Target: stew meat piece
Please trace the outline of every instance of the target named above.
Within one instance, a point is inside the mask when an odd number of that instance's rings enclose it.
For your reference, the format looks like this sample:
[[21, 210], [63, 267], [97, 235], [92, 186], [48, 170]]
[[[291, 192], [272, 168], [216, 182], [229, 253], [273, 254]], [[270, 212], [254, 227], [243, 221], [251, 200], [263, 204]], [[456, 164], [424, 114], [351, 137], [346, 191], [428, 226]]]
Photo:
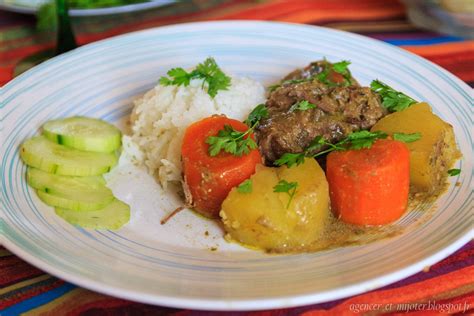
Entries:
[[[294, 71], [283, 80], [308, 79], [307, 81], [292, 83], [287, 81], [270, 93], [266, 106], [270, 115], [261, 121], [256, 130], [256, 135], [259, 147], [266, 164], [271, 165], [285, 153], [298, 153], [302, 152], [318, 134], [333, 143], [341, 140], [351, 133], [363, 129], [369, 129], [387, 113], [381, 104], [380, 97], [367, 87], [360, 87], [353, 78], [350, 86], [330, 86], [310, 78], [323, 68], [316, 65], [320, 62], [314, 62], [304, 69]], [[316, 108], [305, 110], [291, 110], [292, 105], [304, 100], [314, 104]]]

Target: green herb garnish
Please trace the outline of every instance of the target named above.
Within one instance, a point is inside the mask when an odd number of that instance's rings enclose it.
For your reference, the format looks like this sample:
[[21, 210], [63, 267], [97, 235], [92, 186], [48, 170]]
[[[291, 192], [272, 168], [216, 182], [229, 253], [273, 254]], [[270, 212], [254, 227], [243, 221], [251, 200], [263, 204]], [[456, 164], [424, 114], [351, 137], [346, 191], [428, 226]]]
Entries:
[[207, 93], [213, 98], [216, 96], [219, 90], [228, 90], [232, 79], [226, 75], [219, 67], [213, 58], [209, 57], [202, 63], [198, 64], [194, 70], [189, 73], [182, 68], [174, 68], [168, 71], [167, 74], [170, 78], [162, 76], [158, 82], [162, 85], [179, 85], [189, 86], [191, 79], [203, 79], [203, 89], [206, 82], [207, 84]]
[[295, 194], [298, 186], [298, 182], [289, 182], [285, 180], [280, 180], [273, 188], [273, 192], [277, 192], [287, 193], [289, 196], [289, 200], [286, 206], [287, 210], [288, 209]]
[[372, 81], [370, 86], [372, 91], [376, 92], [380, 95], [382, 99], [382, 103], [388, 110], [392, 112], [396, 112], [401, 111], [407, 108], [411, 105], [418, 102], [417, 101], [403, 93], [395, 90], [389, 86], [382, 82], [378, 80]]
[[[332, 64], [329, 63], [325, 65], [323, 70], [315, 76], [317, 80], [331, 87], [340, 86], [349, 86], [351, 83], [351, 74], [348, 68], [350, 62], [345, 60]], [[340, 83], [336, 83], [329, 78], [331, 71], [337, 72], [343, 76], [344, 82]]]
[[[280, 158], [275, 161], [275, 165], [279, 166], [286, 165], [290, 168], [295, 165], [301, 165], [304, 161], [305, 157], [315, 158], [324, 154], [337, 150], [342, 150], [370, 148], [376, 140], [387, 138], [387, 134], [379, 131], [371, 132], [363, 130], [364, 131], [353, 132], [344, 139], [334, 144], [330, 143], [321, 136], [316, 136], [307, 148], [302, 153], [285, 153]], [[325, 146], [330, 147], [315, 154], [312, 154], [313, 151], [323, 148], [321, 147]]]
[[250, 127], [247, 131], [243, 132], [236, 131], [233, 127], [229, 125], [225, 125], [223, 130], [219, 131], [217, 136], [211, 136], [206, 139], [206, 143], [210, 145], [209, 150], [210, 156], [216, 156], [222, 151], [238, 156], [242, 156], [244, 154], [248, 154], [252, 150], [257, 148], [257, 143], [250, 137], [250, 133], [254, 130]]
[[278, 166], [287, 165], [288, 169], [294, 166], [295, 165], [299, 165], [303, 163], [306, 156], [307, 155], [303, 152], [304, 153], [286, 153], [284, 154], [278, 159], [273, 163]]
[[237, 187], [237, 191], [240, 193], [251, 193], [252, 191], [252, 181], [249, 179], [248, 179], [244, 181]]
[[262, 118], [266, 118], [269, 114], [267, 109], [265, 105], [263, 104], [258, 104], [252, 111], [244, 122], [244, 123], [250, 127], [251, 127], [257, 124]]
[[350, 144], [347, 149], [357, 149], [370, 148], [376, 140], [381, 139], [387, 138], [388, 135], [386, 133], [378, 131], [374, 132], [371, 132], [364, 130], [352, 133], [344, 140], [338, 143], [345, 142], [351, 143]]
[[461, 169], [449, 169], [448, 171], [448, 175], [451, 176], [455, 176], [460, 174], [461, 173]]
[[[268, 87], [269, 91], [272, 92], [278, 88], [285, 85], [289, 84], [293, 84], [311, 81], [315, 79], [331, 87], [336, 86], [348, 86], [352, 83], [351, 78], [351, 74], [348, 67], [351, 63], [344, 60], [339, 62], [332, 64], [328, 62], [320, 73], [314, 75], [307, 78], [285, 80], [279, 84], [275, 84]], [[331, 70], [340, 74], [344, 77], [344, 83], [336, 83], [329, 79], [329, 77]]]
[[393, 139], [399, 141], [407, 143], [410, 143], [419, 140], [421, 137], [421, 133], [417, 132], [415, 133], [408, 134], [402, 133], [394, 133], [393, 135]]
[[302, 111], [311, 109], [316, 108], [316, 105], [311, 103], [310, 102], [306, 100], [302, 100], [292, 105], [289, 109], [290, 112], [296, 111], [297, 110]]
[[259, 104], [249, 115], [247, 119], [244, 122], [250, 127], [244, 132], [236, 131], [231, 125], [225, 125], [223, 130], [219, 131], [217, 136], [211, 136], [206, 139], [206, 143], [210, 145], [209, 150], [209, 156], [215, 156], [222, 151], [238, 156], [250, 153], [250, 151], [257, 148], [256, 142], [252, 139], [251, 134], [262, 118], [268, 117], [268, 111], [264, 104]]

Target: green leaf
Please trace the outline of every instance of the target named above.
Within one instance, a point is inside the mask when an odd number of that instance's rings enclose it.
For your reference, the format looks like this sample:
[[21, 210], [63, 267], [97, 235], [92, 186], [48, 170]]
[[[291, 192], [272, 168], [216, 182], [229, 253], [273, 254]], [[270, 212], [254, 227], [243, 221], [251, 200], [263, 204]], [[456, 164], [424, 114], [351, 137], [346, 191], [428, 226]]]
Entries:
[[451, 176], [455, 176], [460, 174], [461, 173], [461, 169], [449, 169], [448, 171], [448, 175]]
[[252, 187], [252, 181], [249, 179], [248, 179], [244, 181], [237, 187], [237, 191], [240, 193], [251, 193], [253, 188]]
[[346, 74], [348, 70], [348, 66], [352, 63], [349, 61], [344, 60], [333, 64], [332, 67], [333, 70], [338, 73], [342, 74]]
[[305, 155], [304, 153], [285, 153], [278, 159], [274, 162], [275, 165], [280, 166], [285, 165], [289, 168], [293, 167], [295, 165], [297, 166], [303, 163], [304, 163]]
[[275, 193], [276, 192], [283, 192], [287, 193], [292, 189], [297, 187], [299, 183], [295, 182], [289, 182], [285, 180], [280, 180], [278, 183], [278, 184], [273, 187]]
[[244, 132], [235, 131], [231, 125], [225, 125], [223, 130], [220, 130], [216, 136], [211, 136], [207, 138], [205, 142], [210, 145], [208, 151], [209, 155], [213, 157], [217, 155], [222, 151], [238, 156], [251, 153], [250, 151], [257, 148], [257, 143], [249, 136], [254, 129], [249, 129]]
[[321, 149], [323, 146], [328, 144], [328, 142], [321, 136], [316, 136], [305, 150], [308, 154], [309, 153], [313, 151]]
[[269, 114], [265, 104], [258, 104], [252, 111], [244, 122], [244, 123], [250, 127], [251, 127], [259, 123], [262, 118], [265, 118], [269, 116]]
[[302, 100], [302, 101], [296, 103], [291, 106], [289, 110], [291, 112], [298, 110], [302, 111], [311, 109], [316, 108], [316, 105], [311, 103], [310, 102], [306, 100]]
[[361, 131], [360, 131], [352, 133], [346, 138], [346, 142], [350, 143], [349, 149], [357, 149], [370, 148], [376, 140], [380, 139], [384, 139], [388, 136], [386, 133], [379, 131], [374, 132], [370, 132], [365, 130]]
[[393, 135], [393, 139], [399, 141], [407, 143], [410, 143], [419, 140], [421, 137], [421, 133], [417, 132], [415, 133], [408, 134], [402, 133], [394, 133]]
[[163, 77], [160, 78], [159, 81], [160, 84], [166, 86], [171, 85], [173, 84], [173, 80], [172, 80], [168, 78], [163, 76]]
[[231, 83], [231, 78], [224, 74], [213, 58], [209, 57], [202, 63], [198, 64], [194, 70], [189, 73], [182, 68], [173, 68], [166, 73], [171, 78], [163, 77], [160, 78], [159, 83], [163, 85], [173, 85], [182, 86], [180, 85], [188, 86], [192, 79], [203, 79], [203, 90], [207, 83], [207, 93], [213, 98], [216, 96], [219, 90], [228, 90]]
[[226, 75], [218, 66], [213, 57], [209, 57], [202, 63], [197, 65], [195, 69], [192, 74], [198, 78], [202, 78], [208, 85], [208, 94], [213, 98], [216, 96], [219, 90], [227, 90], [230, 86], [231, 82], [231, 78]]
[[289, 195], [289, 199], [288, 203], [286, 207], [288, 209], [295, 194], [298, 186], [298, 182], [289, 182], [285, 180], [280, 180], [273, 188], [273, 192], [280, 193], [286, 193]]
[[403, 93], [395, 90], [389, 86], [382, 82], [378, 80], [371, 81], [371, 90], [380, 95], [382, 99], [382, 103], [384, 107], [388, 109], [389, 111], [394, 112], [401, 111], [407, 108], [411, 105], [417, 103], [417, 101]]

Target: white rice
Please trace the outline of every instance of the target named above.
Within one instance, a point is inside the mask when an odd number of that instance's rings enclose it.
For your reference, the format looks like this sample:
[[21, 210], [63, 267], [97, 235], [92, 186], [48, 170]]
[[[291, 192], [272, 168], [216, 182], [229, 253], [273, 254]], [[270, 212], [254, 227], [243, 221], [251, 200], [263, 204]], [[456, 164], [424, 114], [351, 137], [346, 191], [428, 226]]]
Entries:
[[180, 150], [185, 129], [191, 124], [199, 120], [214, 114], [224, 114], [229, 117], [243, 121], [255, 106], [265, 101], [265, 94], [263, 86], [258, 82], [251, 79], [231, 76], [231, 85], [228, 90], [220, 90], [213, 100], [202, 87], [202, 79], [192, 80], [189, 86], [164, 86], [158, 85], [134, 102], [135, 105], [130, 118], [132, 131], [132, 141], [137, 144], [143, 153], [143, 162], [151, 175], [156, 177], [163, 187], [167, 188], [170, 182], [181, 182], [182, 174]]

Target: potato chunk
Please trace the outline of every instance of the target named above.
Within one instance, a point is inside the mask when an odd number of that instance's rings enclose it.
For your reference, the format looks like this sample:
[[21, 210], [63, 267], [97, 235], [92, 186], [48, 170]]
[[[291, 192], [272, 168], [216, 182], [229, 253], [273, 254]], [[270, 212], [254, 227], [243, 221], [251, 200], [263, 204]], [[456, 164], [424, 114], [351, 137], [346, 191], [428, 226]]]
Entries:
[[[328, 185], [323, 171], [314, 159], [306, 159], [304, 163], [298, 166], [290, 168], [285, 167], [275, 168], [258, 166], [255, 174], [251, 177], [252, 185], [252, 191], [248, 193], [241, 193], [235, 187], [230, 193], [223, 203], [220, 214], [227, 232], [231, 238], [246, 245], [269, 251], [279, 252], [296, 250], [313, 242], [319, 237], [323, 230], [329, 215], [329, 200]], [[273, 188], [281, 180], [298, 183], [295, 195], [288, 207], [289, 195], [283, 192], [275, 193]]]
[[430, 106], [426, 103], [419, 103], [412, 106], [405, 110], [393, 113], [385, 117], [379, 121], [372, 127], [371, 131], [383, 131], [391, 135], [394, 133], [413, 133], [417, 132], [421, 133], [421, 139], [407, 144], [410, 151], [410, 182], [413, 192], [421, 192], [430, 194], [437, 193], [442, 189], [447, 175], [447, 171], [461, 155], [457, 147], [452, 126], [444, 121], [433, 113]]

